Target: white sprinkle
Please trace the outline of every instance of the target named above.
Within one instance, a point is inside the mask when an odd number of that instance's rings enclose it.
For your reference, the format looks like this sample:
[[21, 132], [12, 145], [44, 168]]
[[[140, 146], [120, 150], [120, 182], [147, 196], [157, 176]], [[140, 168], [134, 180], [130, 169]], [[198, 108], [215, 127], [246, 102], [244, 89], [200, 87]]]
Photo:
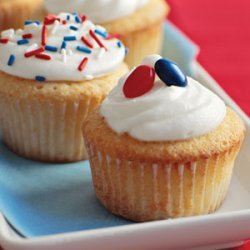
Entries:
[[104, 48], [100, 48], [99, 52], [97, 53], [97, 57], [95, 58], [99, 59], [104, 55], [105, 51], [105, 49]]
[[15, 32], [14, 29], [7, 29], [9, 30], [5, 30], [1, 32], [1, 37], [6, 38], [12, 38]]
[[24, 29], [26, 33], [27, 32], [31, 32], [37, 29], [38, 24], [34, 23], [32, 23], [28, 25], [25, 25]]
[[57, 19], [54, 23], [54, 25], [52, 29], [51, 34], [55, 34], [59, 26], [60, 23]]
[[17, 31], [16, 29], [16, 34], [18, 35], [22, 35], [23, 34], [23, 30], [22, 29], [18, 29]]
[[87, 80], [92, 80], [94, 78], [93, 75], [86, 75], [85, 78]]
[[67, 51], [69, 56], [73, 55], [73, 53], [71, 49], [67, 49], [69, 50]]
[[64, 63], [68, 62], [67, 61], [67, 58], [66, 49], [62, 49], [61, 51], [63, 64]]
[[28, 52], [34, 50], [38, 48], [38, 44], [35, 43], [33, 44], [27, 48], [25, 52]]
[[85, 26], [85, 28], [94, 30], [96, 27], [93, 23], [88, 20], [83, 23]]

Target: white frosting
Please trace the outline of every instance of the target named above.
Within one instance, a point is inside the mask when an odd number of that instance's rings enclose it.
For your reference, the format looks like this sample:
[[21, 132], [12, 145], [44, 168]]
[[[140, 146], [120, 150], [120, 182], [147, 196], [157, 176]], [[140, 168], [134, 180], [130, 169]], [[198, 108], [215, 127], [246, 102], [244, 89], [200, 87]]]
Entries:
[[123, 17], [127, 16], [131, 14], [139, 8], [146, 4], [149, 0], [45, 0], [45, 6], [48, 11], [52, 13], [60, 13], [61, 11], [76, 12], [86, 14], [91, 21], [98, 23], [103, 23]]
[[178, 87], [174, 86], [168, 87], [161, 81], [157, 79], [152, 89], [144, 95], [133, 99], [126, 98], [123, 93], [123, 86], [129, 74], [122, 78], [119, 83], [112, 91], [104, 101], [100, 109], [100, 113], [105, 119], [107, 123], [117, 134], [126, 133], [135, 138], [144, 141], [164, 141], [181, 140], [196, 137], [207, 133], [213, 130], [221, 123], [225, 116], [226, 112], [226, 108], [224, 102], [216, 95], [196, 81], [188, 77], [188, 85], [185, 87]]
[[141, 62], [142, 65], [147, 65], [152, 67], [153, 68], [154, 68], [156, 61], [160, 60], [162, 57], [160, 55], [156, 54], [152, 54], [147, 56], [142, 60], [142, 64]]
[[[0, 70], [11, 75], [27, 79], [33, 79], [37, 76], [42, 76], [49, 80], [79, 81], [107, 75], [117, 68], [123, 62], [125, 55], [125, 47], [120, 43], [118, 44], [119, 40], [115, 39], [108, 40], [100, 35], [96, 34], [98, 38], [104, 45], [108, 49], [101, 48], [93, 38], [89, 35], [89, 30], [99, 30], [105, 33], [105, 29], [100, 26], [96, 26], [88, 20], [80, 23], [75, 22], [75, 15], [66, 13], [62, 13], [58, 15], [60, 22], [56, 21], [51, 25], [47, 25], [47, 45], [54, 46], [58, 48], [57, 52], [48, 51], [46, 50], [42, 53], [51, 56], [51, 60], [43, 60], [39, 59], [34, 56], [26, 58], [24, 53], [41, 47], [41, 37], [43, 24], [39, 24], [33, 23], [25, 26], [23, 30], [14, 31], [13, 29], [2, 32], [1, 38], [8, 38], [9, 42], [5, 44], [0, 43]], [[17, 45], [17, 41], [22, 39], [22, 35], [31, 33], [33, 37], [29, 39], [29, 44]], [[68, 41], [66, 49], [62, 51], [61, 45], [65, 36], [76, 36], [76, 41]], [[85, 56], [89, 59], [85, 68], [81, 71], [78, 70], [79, 65]], [[94, 47], [92, 50], [81, 41], [82, 36], [88, 39]], [[77, 46], [85, 47], [91, 50], [91, 54], [85, 53], [77, 50]], [[15, 60], [12, 66], [7, 65], [10, 55], [15, 55]], [[78, 30], [72, 30], [69, 26], [75, 26]], [[62, 23], [63, 19], [68, 21], [64, 26]], [[70, 21], [66, 19], [70, 17]]]

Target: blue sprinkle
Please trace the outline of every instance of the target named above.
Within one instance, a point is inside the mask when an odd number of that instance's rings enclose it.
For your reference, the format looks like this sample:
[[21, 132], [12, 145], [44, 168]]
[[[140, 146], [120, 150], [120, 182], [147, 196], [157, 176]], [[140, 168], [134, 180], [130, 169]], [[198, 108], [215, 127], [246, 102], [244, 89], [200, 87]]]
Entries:
[[119, 41], [118, 40], [117, 45], [120, 49], [122, 47], [122, 43], [123, 42]]
[[24, 20], [24, 25], [29, 25], [34, 23], [38, 25], [40, 24], [40, 21], [38, 21], [26, 20], [25, 22]]
[[15, 60], [15, 56], [13, 55], [14, 54], [10, 55], [8, 62], [8, 66], [12, 66], [13, 65]]
[[70, 27], [71, 30], [77, 31], [78, 29], [78, 28], [72, 25]]
[[36, 76], [35, 79], [37, 81], [41, 81], [39, 82], [44, 81], [47, 79], [45, 77], [41, 76]]
[[107, 33], [99, 30], [97, 29], [95, 29], [94, 32], [99, 35], [103, 37], [103, 38], [107, 38]]
[[57, 52], [58, 48], [54, 46], [46, 45], [45, 48], [45, 50], [55, 52]]
[[69, 22], [70, 18], [70, 15], [67, 15], [67, 19]]
[[67, 44], [64, 40], [61, 45], [61, 49], [66, 49]]
[[28, 25], [33, 23], [34, 22], [30, 20], [26, 20], [25, 22], [24, 20], [24, 25]]
[[64, 41], [75, 41], [76, 40], [76, 36], [64, 36]]
[[77, 23], [81, 23], [81, 20], [79, 16], [77, 14], [75, 17], [75, 22]]
[[23, 40], [18, 40], [17, 43], [19, 45], [21, 45], [29, 43], [29, 40], [27, 39], [21, 39]]
[[129, 49], [127, 48], [125, 48], [125, 54], [126, 56], [129, 52]]
[[81, 46], [77, 46], [76, 50], [77, 49], [79, 51], [90, 54], [93, 52], [91, 50], [85, 47]]

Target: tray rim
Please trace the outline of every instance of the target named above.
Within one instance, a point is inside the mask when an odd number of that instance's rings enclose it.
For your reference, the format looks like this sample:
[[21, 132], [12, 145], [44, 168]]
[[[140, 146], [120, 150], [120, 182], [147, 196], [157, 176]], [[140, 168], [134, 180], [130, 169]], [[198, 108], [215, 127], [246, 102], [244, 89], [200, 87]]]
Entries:
[[[50, 249], [56, 249], [57, 246], [63, 243], [70, 245], [77, 242], [82, 245], [86, 241], [88, 241], [105, 238], [111, 240], [114, 236], [119, 237], [129, 236], [132, 233], [142, 233], [146, 235], [156, 230], [168, 230], [172, 227], [189, 226], [208, 224], [214, 223], [216, 224], [227, 221], [237, 223], [241, 222], [245, 230], [249, 229], [249, 233], [242, 234], [234, 238], [233, 244], [239, 245], [243, 243], [242, 241], [250, 237], [250, 226], [244, 224], [245, 221], [250, 222], [250, 209], [246, 209], [242, 210], [217, 214], [183, 218], [172, 220], [150, 222], [119, 226], [115, 227], [99, 229], [88, 230], [44, 236], [28, 238], [23, 238], [15, 235], [5, 219], [3, 214], [0, 211], [0, 241], [2, 246], [6, 248], [6, 250], [11, 249], [30, 249], [34, 250], [41, 246], [46, 246]], [[212, 90], [218, 94], [222, 99], [240, 115], [245, 122], [250, 131], [250, 119], [241, 109], [225, 92], [218, 84], [196, 60], [193, 64], [196, 74], [201, 75]], [[232, 242], [221, 242], [219, 243], [227, 244]]]

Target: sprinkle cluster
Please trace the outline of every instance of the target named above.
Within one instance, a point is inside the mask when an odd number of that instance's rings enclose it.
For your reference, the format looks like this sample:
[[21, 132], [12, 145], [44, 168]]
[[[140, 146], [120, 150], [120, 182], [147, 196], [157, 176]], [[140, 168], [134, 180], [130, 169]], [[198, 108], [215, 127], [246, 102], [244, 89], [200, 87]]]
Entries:
[[[82, 45], [77, 45], [73, 48], [74, 50], [83, 54], [82, 58], [76, 70], [83, 71], [88, 63], [90, 59], [87, 55], [92, 54], [94, 48], [99, 48], [99, 51], [97, 55], [98, 60], [108, 49], [105, 45], [105, 40], [117, 39], [120, 36], [117, 34], [109, 35], [102, 27], [96, 26], [91, 23], [87, 23], [87, 19], [85, 15], [79, 15], [76, 13], [58, 16], [50, 14], [45, 17], [43, 22], [27, 20], [24, 22], [25, 28], [25, 33], [22, 29], [15, 32], [12, 28], [1, 33], [0, 44], [4, 45], [13, 42], [13, 36], [16, 35], [21, 38], [15, 41], [17, 46], [30, 45], [24, 52], [24, 59], [34, 58], [40, 60], [47, 61], [52, 60], [53, 53], [60, 53], [62, 62], [67, 63], [67, 56], [73, 53], [72, 46], [68, 49], [68, 44], [75, 41], [80, 41]], [[53, 35], [57, 33], [61, 25], [67, 27], [70, 35], [66, 36], [62, 35], [60, 45], [56, 46], [50, 44], [49, 39], [50, 35]], [[15, 64], [16, 58], [15, 54], [10, 54], [7, 65], [11, 67]], [[46, 81], [46, 76], [38, 75], [34, 77], [36, 81]], [[123, 47], [122, 43], [118, 41], [117, 46], [119, 49]], [[84, 32], [80, 31], [84, 24], [87, 28]], [[40, 37], [37, 43], [37, 30], [40, 30], [38, 36]], [[27, 29], [30, 32], [26, 32]], [[79, 31], [79, 34], [75, 33]], [[39, 27], [39, 29], [35, 28]]]

